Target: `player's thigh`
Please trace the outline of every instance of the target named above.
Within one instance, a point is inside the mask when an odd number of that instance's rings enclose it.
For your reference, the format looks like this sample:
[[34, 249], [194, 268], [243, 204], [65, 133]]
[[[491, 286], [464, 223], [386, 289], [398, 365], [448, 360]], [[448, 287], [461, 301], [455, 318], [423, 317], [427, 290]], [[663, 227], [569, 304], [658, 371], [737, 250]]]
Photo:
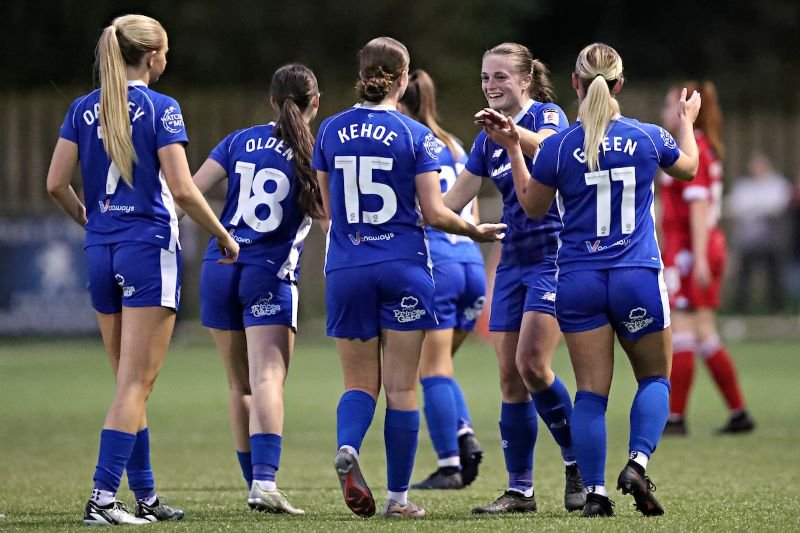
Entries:
[[208, 328], [222, 360], [230, 390], [237, 391], [242, 394], [250, 394], [247, 341], [244, 330], [235, 329], [231, 330]]
[[335, 339], [343, 374], [345, 390], [360, 390], [369, 394], [375, 399], [379, 395], [381, 380], [381, 371], [380, 356], [381, 348], [378, 336], [367, 340], [340, 338]]
[[564, 333], [576, 381], [577, 391], [589, 391], [604, 396], [608, 396], [613, 376], [614, 364], [614, 329], [607, 323], [593, 329]]
[[255, 325], [247, 326], [245, 330], [247, 340], [251, 387], [255, 388], [259, 384], [265, 384], [280, 387], [285, 379], [287, 374], [290, 360], [294, 345], [295, 334], [292, 328], [285, 324], [273, 324], [271, 325]]
[[643, 336], [632, 339], [620, 337], [619, 340], [631, 363], [635, 377], [639, 381], [646, 378], [655, 376], [669, 378], [671, 372], [672, 356], [672, 339], [671, 328], [667, 327], [661, 330], [653, 331]]
[[388, 398], [395, 393], [415, 395], [418, 374], [419, 360], [424, 334], [422, 330], [403, 330], [383, 329], [381, 336], [383, 359], [383, 384]]
[[422, 351], [420, 361], [420, 377], [423, 378], [434, 376], [444, 376], [451, 377], [453, 374], [452, 355], [453, 339], [453, 329], [434, 329], [426, 331], [422, 346]]

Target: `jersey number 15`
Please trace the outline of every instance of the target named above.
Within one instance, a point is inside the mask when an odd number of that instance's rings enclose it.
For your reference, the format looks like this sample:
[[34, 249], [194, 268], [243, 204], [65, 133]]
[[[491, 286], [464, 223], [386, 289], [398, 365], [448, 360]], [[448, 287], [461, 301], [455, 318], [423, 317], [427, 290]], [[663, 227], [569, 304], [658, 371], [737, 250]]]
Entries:
[[[360, 222], [378, 225], [388, 222], [397, 213], [397, 199], [394, 191], [388, 184], [373, 182], [373, 171], [377, 170], [386, 171], [391, 171], [393, 166], [393, 159], [384, 157], [368, 156], [336, 156], [334, 160], [335, 168], [343, 170], [344, 179], [344, 192], [347, 223], [356, 223]], [[360, 194], [379, 196], [382, 200], [383, 204], [381, 209], [377, 211], [360, 211]]]

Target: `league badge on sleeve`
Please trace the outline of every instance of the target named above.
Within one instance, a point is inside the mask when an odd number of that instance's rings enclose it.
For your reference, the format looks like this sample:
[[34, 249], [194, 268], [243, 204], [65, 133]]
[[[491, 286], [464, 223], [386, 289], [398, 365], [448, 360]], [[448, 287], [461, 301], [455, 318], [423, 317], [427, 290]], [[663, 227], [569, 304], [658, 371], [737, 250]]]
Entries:
[[184, 128], [184, 123], [182, 115], [176, 108], [175, 106], [170, 106], [165, 110], [161, 120], [164, 127], [169, 133], [177, 134]]
[[423, 141], [423, 145], [425, 149], [429, 156], [433, 159], [438, 159], [438, 155], [441, 151], [443, 149], [433, 134], [429, 133], [425, 137]]
[[666, 147], [673, 150], [676, 146], [676, 142], [672, 135], [667, 131], [663, 128], [660, 128], [660, 135], [663, 142]]
[[552, 108], [548, 108], [543, 111], [543, 118], [544, 124], [558, 125], [560, 121], [560, 116], [557, 110]]

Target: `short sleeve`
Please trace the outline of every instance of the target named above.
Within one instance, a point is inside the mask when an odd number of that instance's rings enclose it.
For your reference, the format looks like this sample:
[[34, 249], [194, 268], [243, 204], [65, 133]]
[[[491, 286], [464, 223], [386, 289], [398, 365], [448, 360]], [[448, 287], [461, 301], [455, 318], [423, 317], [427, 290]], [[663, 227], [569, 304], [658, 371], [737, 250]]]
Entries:
[[481, 132], [476, 138], [471, 148], [465, 167], [467, 171], [474, 175], [482, 177], [489, 177], [489, 172], [486, 164], [485, 151], [486, 138], [485, 133]]
[[433, 171], [438, 172], [442, 169], [439, 160], [439, 155], [442, 150], [442, 146], [430, 130], [427, 129], [421, 132], [416, 148], [416, 165], [415, 174], [418, 175], [423, 173]]
[[545, 103], [539, 107], [535, 115], [535, 123], [537, 127], [537, 132], [543, 129], [550, 129], [559, 132], [565, 129], [569, 126], [568, 118], [562, 109], [558, 105], [551, 103]]
[[312, 169], [325, 172], [329, 172], [329, 167], [322, 150], [324, 133], [326, 131], [327, 121], [321, 126], [316, 139], [312, 159]]
[[61, 126], [59, 135], [60, 137], [78, 144], [79, 138], [75, 115], [77, 106], [82, 99], [80, 98], [72, 102]]
[[233, 138], [242, 130], [239, 130], [230, 134], [221, 141], [211, 152], [208, 157], [208, 158], [213, 160], [220, 164], [226, 171], [229, 167], [230, 157], [230, 148]]
[[188, 143], [188, 139], [182, 114], [179, 104], [173, 98], [166, 98], [155, 124], [156, 130], [156, 138], [157, 150], [170, 144], [179, 143]]
[[671, 134], [663, 128], [658, 127], [659, 133], [659, 138], [655, 139], [655, 143], [659, 154], [659, 166], [662, 168], [668, 168], [674, 165], [680, 156], [680, 151], [675, 140]]
[[547, 141], [550, 139], [546, 139], [540, 145], [533, 158], [532, 177], [537, 181], [548, 187], [557, 188], [556, 149], [555, 150], [556, 143]]

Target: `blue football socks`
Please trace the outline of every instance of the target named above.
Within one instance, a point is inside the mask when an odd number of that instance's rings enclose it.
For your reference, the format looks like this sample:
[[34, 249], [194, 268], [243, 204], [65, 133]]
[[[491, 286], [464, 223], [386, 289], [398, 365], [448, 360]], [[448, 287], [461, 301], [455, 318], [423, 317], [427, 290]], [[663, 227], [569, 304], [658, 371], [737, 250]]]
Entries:
[[248, 488], [252, 486], [253, 476], [252, 453], [248, 451], [249, 452], [237, 451], [237, 458], [239, 462], [243, 477], [247, 483]]
[[420, 420], [419, 411], [415, 410], [410, 411], [387, 409], [385, 417], [384, 436], [386, 452], [388, 491], [399, 493], [408, 490], [410, 480], [414, 464], [414, 460], [417, 447]]
[[500, 430], [506, 467], [509, 477], [509, 488], [528, 494], [533, 486], [533, 452], [538, 430], [537, 417], [533, 401], [521, 403], [502, 403], [501, 409]]
[[[458, 458], [459, 453], [457, 435], [458, 428], [456, 406], [451, 385], [451, 379], [443, 376], [434, 376], [421, 379], [421, 383], [423, 387], [424, 407], [424, 412], [430, 436], [440, 462], [449, 459]], [[446, 465], [441, 464], [438, 466], [456, 466], [451, 464]]]
[[669, 413], [669, 402], [670, 384], [668, 380], [662, 377], [650, 377], [641, 380], [632, 404], [630, 414], [630, 438], [629, 447], [631, 452], [642, 452], [649, 458], [655, 450], [666, 425]]
[[374, 416], [376, 401], [368, 393], [357, 390], [346, 391], [341, 397], [337, 409], [337, 449], [345, 445], [350, 446], [358, 452]]
[[560, 447], [563, 460], [570, 463], [575, 461], [572, 445], [569, 423], [572, 413], [572, 403], [568, 390], [562, 381], [556, 376], [554, 381], [548, 388], [543, 391], [531, 394], [537, 411], [549, 429], [556, 442]]
[[279, 468], [281, 451], [282, 437], [276, 434], [259, 433], [250, 436], [251, 450], [253, 470], [253, 481], [267, 481], [274, 482], [276, 473]]
[[586, 487], [605, 486], [605, 467], [607, 443], [606, 438], [606, 422], [605, 415], [609, 398], [587, 391], [577, 391], [571, 421], [572, 444], [583, 483]]
[[154, 479], [150, 459], [150, 449], [149, 432], [148, 428], [144, 428], [137, 433], [135, 443], [130, 457], [127, 463], [126, 468], [129, 486], [134, 493], [137, 500], [152, 501], [156, 496]]
[[98, 461], [93, 479], [95, 489], [116, 493], [119, 487], [123, 472], [132, 454], [136, 441], [136, 435], [111, 429], [103, 429], [101, 433]]

